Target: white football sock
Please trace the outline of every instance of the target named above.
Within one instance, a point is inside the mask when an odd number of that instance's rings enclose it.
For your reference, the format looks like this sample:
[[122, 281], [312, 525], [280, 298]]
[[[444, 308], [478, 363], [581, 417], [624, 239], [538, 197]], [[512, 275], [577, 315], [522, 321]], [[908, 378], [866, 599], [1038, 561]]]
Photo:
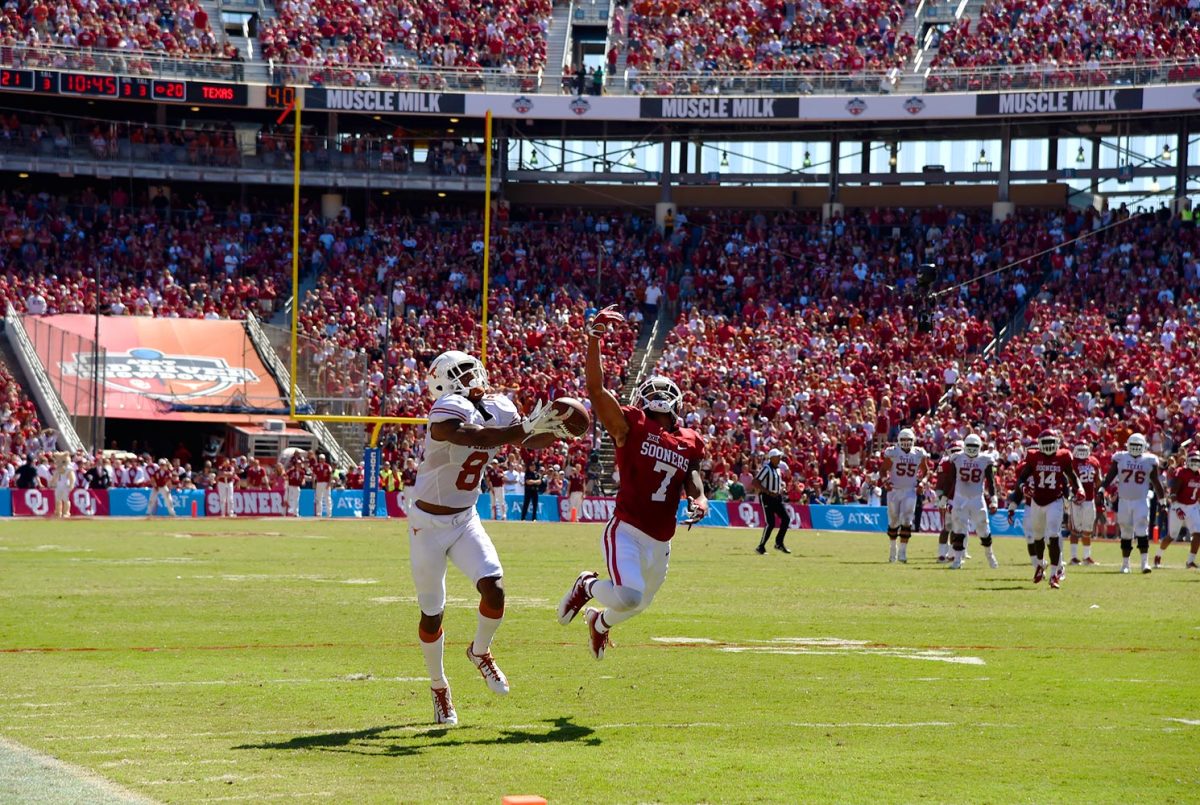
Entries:
[[493, 638], [504, 618], [490, 618], [479, 612], [477, 630], [472, 645], [472, 651], [476, 656], [480, 656], [488, 652]]
[[907, 556], [907, 543], [899, 543], [897, 558], [901, 560], [906, 560]]
[[1072, 559], [1078, 558], [1078, 544], [1072, 543], [1070, 546], [1070, 554]]
[[949, 551], [949, 546], [946, 544], [939, 543], [938, 548], [938, 557], [943, 557], [947, 555]]
[[430, 678], [432, 687], [440, 688], [449, 686], [445, 677], [443, 664], [444, 646], [444, 632], [434, 642], [419, 641]]
[[953, 552], [955, 561], [961, 563], [963, 559], [965, 553], [965, 549], [961, 550], [955, 549]]
[[1148, 552], [1144, 553], [1141, 553], [1142, 566], [1143, 568], [1148, 567], [1150, 563], [1149, 554]]
[[1084, 546], [1084, 555], [1085, 559], [1091, 558], [1091, 544]]
[[1155, 555], [1156, 559], [1161, 560], [1164, 554], [1162, 546], [1160, 546], [1157, 550]]

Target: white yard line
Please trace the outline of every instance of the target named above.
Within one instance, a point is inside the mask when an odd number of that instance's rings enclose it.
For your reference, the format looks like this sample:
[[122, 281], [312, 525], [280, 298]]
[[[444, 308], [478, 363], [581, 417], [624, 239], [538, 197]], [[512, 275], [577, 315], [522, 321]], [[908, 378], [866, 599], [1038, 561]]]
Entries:
[[85, 802], [91, 805], [121, 805], [155, 803], [156, 801], [125, 788], [89, 770], [63, 761], [6, 738], [0, 736], [0, 800], [6, 803]]

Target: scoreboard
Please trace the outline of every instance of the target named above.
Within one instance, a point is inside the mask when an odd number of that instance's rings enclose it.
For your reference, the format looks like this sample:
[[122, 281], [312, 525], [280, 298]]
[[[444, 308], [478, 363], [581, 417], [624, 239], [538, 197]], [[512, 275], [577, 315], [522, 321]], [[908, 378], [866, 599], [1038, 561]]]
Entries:
[[245, 107], [249, 101], [248, 87], [244, 84], [174, 79], [143, 78], [108, 75], [86, 72], [55, 72], [0, 68], [0, 91], [30, 92], [39, 94], [214, 106]]

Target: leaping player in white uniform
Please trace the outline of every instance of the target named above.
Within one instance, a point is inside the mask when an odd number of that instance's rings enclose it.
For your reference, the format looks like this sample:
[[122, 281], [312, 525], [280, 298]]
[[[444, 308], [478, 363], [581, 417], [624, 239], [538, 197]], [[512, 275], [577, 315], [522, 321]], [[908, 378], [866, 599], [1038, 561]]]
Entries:
[[1160, 467], [1158, 456], [1147, 452], [1147, 440], [1141, 433], [1135, 433], [1128, 438], [1125, 451], [1114, 453], [1109, 469], [1102, 482], [1102, 487], [1107, 488], [1115, 481], [1117, 488], [1117, 521], [1119, 527], [1123, 560], [1120, 573], [1128, 574], [1133, 541], [1136, 537], [1142, 562], [1142, 574], [1152, 573], [1149, 556], [1149, 515], [1148, 492], [1152, 490], [1160, 504], [1166, 505], [1166, 496], [1159, 473]]
[[476, 510], [483, 474], [501, 446], [546, 447], [557, 438], [572, 438], [563, 425], [563, 415], [540, 403], [527, 419], [522, 419], [514, 404], [504, 396], [487, 394], [487, 373], [478, 359], [459, 351], [447, 351], [433, 360], [427, 376], [427, 389], [435, 401], [429, 412], [422, 459], [413, 491], [414, 505], [408, 514], [411, 568], [420, 609], [419, 639], [431, 682], [435, 724], [458, 724], [443, 666], [444, 636], [442, 629], [447, 558], [472, 580], [480, 594], [477, 632], [466, 653], [491, 690], [498, 695], [508, 694], [509, 684], [490, 653], [491, 641], [502, 621], [505, 599], [501, 565], [495, 548], [483, 527]]
[[963, 440], [963, 452], [954, 454], [949, 458], [954, 471], [954, 496], [951, 507], [951, 541], [953, 549], [953, 560], [949, 567], [953, 569], [961, 568], [965, 552], [965, 543], [968, 532], [973, 529], [984, 548], [990, 567], [998, 568], [998, 562], [992, 550], [992, 538], [990, 532], [990, 514], [994, 514], [998, 506], [993, 455], [982, 451], [983, 441], [977, 434], [970, 434]]
[[905, 428], [898, 433], [897, 444], [884, 450], [881, 474], [887, 492], [889, 552], [889, 562], [907, 563], [907, 546], [910, 539], [917, 501], [916, 488], [926, 469], [927, 455], [923, 449], [915, 446], [915, 433], [910, 429]]

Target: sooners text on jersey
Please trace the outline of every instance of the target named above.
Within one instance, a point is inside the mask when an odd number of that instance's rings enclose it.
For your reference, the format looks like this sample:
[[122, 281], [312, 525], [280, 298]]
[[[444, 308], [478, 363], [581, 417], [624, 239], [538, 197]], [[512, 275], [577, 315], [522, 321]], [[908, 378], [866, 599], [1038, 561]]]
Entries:
[[615, 509], [615, 518], [628, 523], [660, 541], [669, 541], [675, 533], [677, 512], [685, 477], [689, 466], [703, 458], [704, 444], [696, 430], [682, 427], [670, 432], [639, 408], [622, 406], [621, 410], [630, 427], [624, 444], [615, 450], [620, 479]]
[[1175, 470], [1172, 474], [1172, 479], [1174, 483], [1174, 499], [1177, 504], [1190, 505], [1200, 502], [1200, 472], [1183, 467]]
[[1083, 488], [1085, 502], [1095, 500], [1097, 491], [1102, 475], [1099, 460], [1094, 456], [1090, 456], [1086, 459], [1073, 458], [1073, 466], [1076, 474]]
[[1068, 497], [1073, 493], [1068, 481], [1068, 474], [1071, 469], [1073, 460], [1068, 450], [1060, 449], [1055, 455], [1047, 456], [1039, 451], [1028, 453], [1024, 463], [1024, 468], [1019, 475], [1026, 471], [1030, 473], [1028, 480], [1032, 486], [1032, 498], [1034, 503], [1043, 506], [1049, 505], [1058, 499]]

